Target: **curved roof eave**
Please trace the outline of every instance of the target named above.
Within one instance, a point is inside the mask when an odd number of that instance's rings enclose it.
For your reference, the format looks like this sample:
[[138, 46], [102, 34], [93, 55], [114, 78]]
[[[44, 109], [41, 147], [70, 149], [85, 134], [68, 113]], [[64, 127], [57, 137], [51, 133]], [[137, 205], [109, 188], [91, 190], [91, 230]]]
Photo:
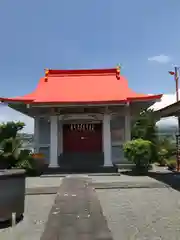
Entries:
[[[162, 96], [162, 94], [158, 94], [160, 95], [155, 95], [139, 97], [133, 97], [122, 100], [117, 100], [119, 99], [112, 101], [99, 101], [81, 102], [77, 102], [76, 101], [77, 106], [79, 104], [89, 104], [87, 103], [96, 104], [113, 104], [124, 103], [140, 101], [151, 101], [160, 100]], [[56, 101], [52, 101], [44, 102], [38, 101], [35, 99], [26, 99], [25, 97], [21, 98], [5, 98], [1, 97], [0, 100], [1, 102], [14, 103], [18, 103], [35, 104], [44, 104], [42, 103], [51, 104], [71, 104], [76, 102], [74, 102], [68, 102]]]

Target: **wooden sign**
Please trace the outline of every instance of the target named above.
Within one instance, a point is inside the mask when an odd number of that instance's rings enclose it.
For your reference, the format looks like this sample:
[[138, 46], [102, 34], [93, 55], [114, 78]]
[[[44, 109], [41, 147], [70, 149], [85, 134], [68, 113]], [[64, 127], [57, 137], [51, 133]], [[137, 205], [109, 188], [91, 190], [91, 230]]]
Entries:
[[70, 127], [71, 131], [74, 131], [72, 130], [77, 131], [94, 131], [94, 124], [91, 124], [88, 123], [84, 124], [71, 124]]

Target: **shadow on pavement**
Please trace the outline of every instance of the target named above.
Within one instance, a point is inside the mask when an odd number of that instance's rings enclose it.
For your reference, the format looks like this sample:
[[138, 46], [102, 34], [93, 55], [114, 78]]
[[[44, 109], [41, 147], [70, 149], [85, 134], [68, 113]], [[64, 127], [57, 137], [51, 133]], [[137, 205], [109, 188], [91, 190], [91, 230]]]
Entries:
[[148, 176], [148, 175], [147, 171], [146, 173], [139, 173], [136, 171], [128, 170], [123, 171], [119, 172], [124, 175], [131, 176], [136, 176], [134, 177], [139, 176]]
[[137, 174], [137, 172], [129, 171], [123, 171], [120, 173], [126, 175], [131, 176], [135, 176], [133, 177], [140, 176], [146, 176], [156, 180], [164, 184], [166, 184], [166, 186], [168, 186], [178, 191], [180, 191], [180, 173], [171, 172], [167, 171], [163, 172], [162, 170], [158, 171], [150, 171], [147, 173], [141, 174]]
[[165, 184], [170, 186], [172, 188], [178, 191], [180, 191], [180, 175], [179, 173], [169, 172], [150, 172], [149, 171], [148, 176], [158, 181], [165, 183]]
[[[12, 220], [8, 220], [6, 221], [0, 222], [0, 229], [4, 229], [7, 228], [12, 227]], [[22, 216], [16, 219], [16, 224], [20, 223], [23, 219], [24, 218], [23, 214]]]

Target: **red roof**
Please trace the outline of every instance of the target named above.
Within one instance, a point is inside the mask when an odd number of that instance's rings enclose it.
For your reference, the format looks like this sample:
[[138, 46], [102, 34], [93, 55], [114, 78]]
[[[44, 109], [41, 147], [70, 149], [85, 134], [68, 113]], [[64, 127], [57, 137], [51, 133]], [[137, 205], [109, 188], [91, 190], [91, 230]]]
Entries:
[[27, 95], [21, 97], [9, 98], [0, 98], [1, 101], [12, 102], [39, 103], [59, 103], [63, 104], [67, 103], [95, 103], [115, 103], [128, 102], [138, 100], [156, 100], [160, 99], [162, 95], [154, 95], [140, 94], [135, 92], [128, 87], [128, 83], [124, 76], [118, 74], [117, 69], [93, 69], [91, 70], [49, 70], [47, 76], [40, 79], [36, 89], [31, 93]]

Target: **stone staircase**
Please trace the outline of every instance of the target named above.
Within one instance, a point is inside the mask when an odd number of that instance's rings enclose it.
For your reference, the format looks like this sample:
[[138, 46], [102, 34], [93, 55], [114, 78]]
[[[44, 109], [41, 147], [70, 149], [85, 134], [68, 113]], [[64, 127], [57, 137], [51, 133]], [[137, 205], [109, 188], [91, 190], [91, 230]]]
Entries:
[[104, 157], [103, 153], [99, 152], [95, 153], [64, 153], [59, 156], [58, 161], [59, 167], [57, 168], [48, 168], [45, 172], [45, 174], [68, 173], [112, 173], [117, 172], [117, 167], [115, 166], [108, 167], [104, 167]]

